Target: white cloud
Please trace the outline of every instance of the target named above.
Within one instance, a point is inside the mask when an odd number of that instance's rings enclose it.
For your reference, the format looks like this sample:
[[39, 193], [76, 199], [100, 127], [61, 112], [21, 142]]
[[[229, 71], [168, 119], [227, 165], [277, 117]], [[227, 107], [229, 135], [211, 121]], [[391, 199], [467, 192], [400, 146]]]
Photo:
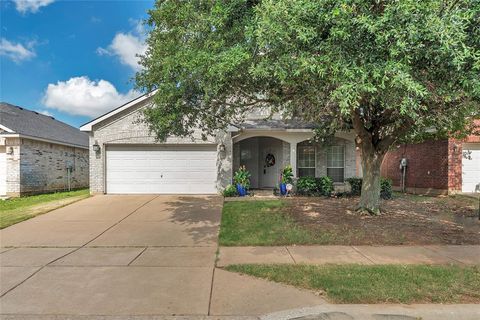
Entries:
[[136, 20], [129, 20], [134, 26], [134, 31], [127, 33], [120, 32], [115, 35], [110, 45], [106, 48], [101, 47], [97, 48], [97, 54], [115, 56], [119, 59], [122, 64], [129, 66], [135, 71], [140, 70], [139, 59], [138, 55], [142, 55], [147, 51], [147, 46], [145, 43], [144, 29], [142, 23]]
[[55, 84], [49, 84], [47, 88], [42, 102], [46, 107], [68, 113], [74, 115], [79, 115], [95, 117], [138, 97], [141, 93], [131, 90], [125, 94], [119, 93], [111, 83], [105, 80], [94, 81], [85, 76], [80, 77], [73, 77], [66, 81], [59, 81]]
[[23, 14], [28, 13], [26, 12], [36, 13], [41, 7], [46, 6], [54, 2], [56, 0], [13, 0], [15, 4], [17, 11], [18, 11]]
[[4, 38], [0, 38], [0, 56], [5, 56], [10, 59], [18, 63], [22, 61], [30, 59], [36, 55], [32, 48], [35, 44], [35, 42], [30, 42], [25, 45], [18, 43], [14, 43]]

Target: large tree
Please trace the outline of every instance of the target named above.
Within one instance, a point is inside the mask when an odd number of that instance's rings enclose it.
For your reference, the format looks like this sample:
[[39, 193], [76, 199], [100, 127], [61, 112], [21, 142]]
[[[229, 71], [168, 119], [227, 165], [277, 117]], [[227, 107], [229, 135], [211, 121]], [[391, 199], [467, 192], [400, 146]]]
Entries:
[[353, 129], [357, 135], [356, 142], [362, 153], [363, 181], [360, 208], [373, 213], [379, 213], [380, 167], [385, 154], [392, 146], [402, 141], [417, 140], [464, 132], [472, 117], [478, 115], [480, 90], [480, 0], [257, 0], [192, 0], [188, 1], [158, 0], [147, 21], [151, 28], [147, 41], [148, 49], [141, 61], [143, 68], [136, 76], [137, 86], [145, 90], [159, 89], [154, 99], [156, 105], [145, 113], [150, 128], [161, 140], [170, 135], [188, 136], [198, 126], [208, 135], [240, 119], [254, 107], [269, 107], [274, 112], [316, 124], [318, 137], [329, 137], [338, 130]]

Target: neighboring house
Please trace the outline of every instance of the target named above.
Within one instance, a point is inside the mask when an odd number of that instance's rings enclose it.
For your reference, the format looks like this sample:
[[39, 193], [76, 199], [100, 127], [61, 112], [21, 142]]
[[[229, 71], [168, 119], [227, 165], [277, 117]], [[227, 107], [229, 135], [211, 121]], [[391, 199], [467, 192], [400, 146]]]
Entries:
[[169, 137], [165, 143], [158, 143], [148, 130], [146, 123], [142, 123], [143, 109], [151, 104], [151, 94], [146, 94], [83, 125], [80, 129], [90, 134], [90, 189], [92, 193], [216, 193], [232, 182], [233, 173], [241, 165], [245, 165], [251, 173], [251, 188], [273, 188], [278, 185], [282, 169], [288, 164], [292, 165], [295, 176], [315, 175], [319, 176], [330, 175], [337, 184], [343, 185], [345, 178], [361, 175], [359, 154], [354, 143], [355, 135], [351, 132], [341, 132], [337, 134], [332, 145], [326, 147], [308, 142], [314, 135], [311, 127], [302, 123], [284, 122], [278, 117], [265, 121], [267, 114], [261, 110], [251, 113], [246, 122], [218, 132], [214, 137], [208, 137], [206, 141], [202, 140], [200, 131], [194, 133], [193, 138]]
[[[463, 141], [452, 139], [429, 141], [417, 144], [406, 144], [398, 146], [396, 150], [388, 152], [382, 164], [382, 176], [392, 179], [394, 187], [400, 190], [402, 183], [402, 172], [400, 169], [400, 160], [405, 157], [407, 161], [405, 184], [406, 192], [425, 194], [449, 194], [461, 192], [480, 192], [480, 135], [471, 135]], [[475, 123], [480, 126], [480, 120]]]
[[13, 197], [24, 195], [33, 194], [88, 187], [89, 182], [88, 135], [75, 128], [48, 116], [16, 106], [1, 102], [0, 107], [0, 194]]

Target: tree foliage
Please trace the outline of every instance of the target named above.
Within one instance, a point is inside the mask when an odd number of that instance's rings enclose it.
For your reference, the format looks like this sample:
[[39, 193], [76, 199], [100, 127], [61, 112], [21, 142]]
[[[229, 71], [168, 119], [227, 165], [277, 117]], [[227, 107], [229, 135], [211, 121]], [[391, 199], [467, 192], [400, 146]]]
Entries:
[[479, 115], [480, 75], [480, 0], [272, 0], [190, 1], [158, 0], [147, 22], [152, 28], [147, 41], [148, 51], [141, 61], [143, 68], [136, 76], [137, 87], [148, 90], [157, 89], [154, 107], [146, 111], [146, 119], [151, 129], [161, 141], [170, 135], [188, 135], [198, 126], [208, 135], [232, 123], [240, 122], [245, 113], [254, 108], [271, 108], [271, 112], [280, 112], [287, 118], [294, 117], [316, 124], [318, 136], [330, 136], [339, 129], [353, 128], [357, 135], [357, 142], [364, 153], [376, 164], [393, 144], [403, 141], [465, 133], [472, 118]]
[[155, 99], [156, 107], [146, 113], [152, 129], [161, 139], [171, 134], [188, 135], [194, 127], [200, 126], [209, 133], [239, 119], [254, 106], [272, 106], [274, 111], [280, 110], [287, 116], [295, 116], [318, 124], [324, 132], [331, 133], [340, 128], [351, 125], [356, 110], [362, 118], [365, 128], [373, 134], [378, 142], [425, 134], [425, 128], [442, 135], [464, 128], [465, 115], [470, 116], [480, 95], [480, 2], [475, 0], [457, 1], [418, 1], [410, 0], [392, 1], [342, 0], [310, 1], [306, 0], [232, 1], [182, 1], [160, 0], [150, 12], [149, 24], [153, 27], [147, 41], [149, 48], [142, 60], [143, 69], [136, 77], [138, 87], [148, 90], [159, 89]]

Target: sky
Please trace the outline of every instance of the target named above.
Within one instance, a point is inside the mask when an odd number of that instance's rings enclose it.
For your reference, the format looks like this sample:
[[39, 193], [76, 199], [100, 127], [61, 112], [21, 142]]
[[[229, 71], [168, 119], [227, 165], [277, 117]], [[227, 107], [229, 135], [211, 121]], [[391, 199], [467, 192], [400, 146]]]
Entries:
[[0, 101], [16, 105], [52, 116], [73, 126], [77, 127], [100, 115], [137, 97], [141, 94], [134, 90], [133, 76], [140, 68], [136, 55], [145, 52], [145, 27], [142, 22], [148, 16], [147, 11], [153, 7], [154, 1], [110, 1], [28, 0], [0, 0]]

